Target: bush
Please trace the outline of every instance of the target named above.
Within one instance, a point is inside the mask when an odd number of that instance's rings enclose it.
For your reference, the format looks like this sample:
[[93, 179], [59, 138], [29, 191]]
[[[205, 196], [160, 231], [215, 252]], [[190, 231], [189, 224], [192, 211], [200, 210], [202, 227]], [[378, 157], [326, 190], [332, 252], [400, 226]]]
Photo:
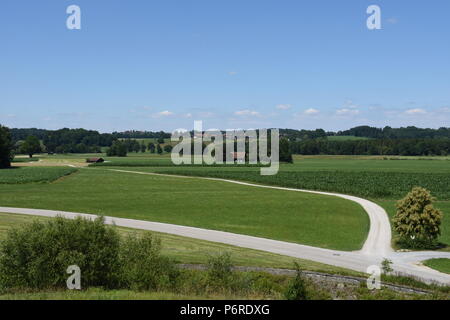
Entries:
[[384, 274], [388, 274], [392, 272], [393, 270], [391, 266], [393, 262], [390, 260], [386, 258], [384, 258], [381, 264], [382, 270]]
[[66, 281], [69, 276], [66, 272], [69, 265], [78, 265], [81, 270], [81, 287], [97, 286], [112, 288], [117, 285], [118, 276], [117, 272], [118, 268], [119, 236], [115, 230], [104, 225], [104, 218], [98, 218], [93, 221], [81, 218], [70, 220], [59, 217], [46, 222], [35, 222], [10, 231], [0, 246], [0, 288], [4, 289], [17, 288], [30, 288], [34, 289], [53, 288], [62, 288], [66, 286]]
[[306, 282], [303, 276], [299, 266], [296, 262], [295, 264], [295, 268], [297, 272], [295, 278], [291, 281], [286, 290], [284, 295], [287, 300], [308, 300], [308, 295], [307, 291]]
[[441, 211], [434, 208], [432, 204], [435, 199], [431, 195], [429, 191], [423, 188], [415, 187], [408, 193], [406, 197], [401, 200], [397, 203], [397, 212], [393, 220], [394, 224], [394, 229], [400, 236], [400, 243], [412, 247], [425, 248], [423, 247], [432, 246], [440, 234], [440, 226], [443, 215]]
[[232, 279], [233, 274], [232, 269], [231, 255], [228, 253], [224, 253], [216, 256], [211, 256], [208, 261], [207, 268], [208, 272], [207, 272], [209, 283], [214, 286], [222, 286], [227, 287], [230, 283]]
[[141, 237], [129, 235], [123, 242], [120, 250], [121, 272], [121, 286], [135, 290], [154, 290], [163, 289], [171, 287], [175, 287], [180, 273], [173, 261], [161, 255], [161, 243], [160, 239], [153, 236], [149, 233], [144, 233]]
[[172, 151], [173, 147], [170, 145], [165, 145], [163, 149], [165, 152], [170, 153]]

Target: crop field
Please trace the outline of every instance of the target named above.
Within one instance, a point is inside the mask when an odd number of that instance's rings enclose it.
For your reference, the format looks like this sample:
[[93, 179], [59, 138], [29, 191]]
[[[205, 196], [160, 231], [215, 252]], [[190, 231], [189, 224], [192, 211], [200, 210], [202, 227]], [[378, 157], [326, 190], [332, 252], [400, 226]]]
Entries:
[[56, 180], [64, 176], [74, 173], [78, 169], [67, 167], [22, 167], [18, 168], [5, 169], [0, 171], [0, 184], [21, 184], [33, 182], [51, 182]]
[[[421, 186], [427, 188], [438, 198], [444, 200], [450, 200], [450, 175], [445, 175], [438, 173], [429, 174], [423, 173], [383, 172], [376, 172], [308, 171], [280, 171], [277, 175], [271, 176], [261, 176], [255, 167], [253, 170], [241, 170], [241, 168], [224, 170], [208, 168], [207, 170], [184, 168], [180, 167], [175, 169], [167, 168], [165, 170], [159, 169], [156, 171], [166, 174], [177, 174], [193, 176], [204, 176], [239, 180], [279, 186], [322, 191], [334, 192], [353, 195], [370, 198], [397, 199], [404, 196], [408, 192], [415, 186]], [[150, 170], [155, 171], [154, 167]]]

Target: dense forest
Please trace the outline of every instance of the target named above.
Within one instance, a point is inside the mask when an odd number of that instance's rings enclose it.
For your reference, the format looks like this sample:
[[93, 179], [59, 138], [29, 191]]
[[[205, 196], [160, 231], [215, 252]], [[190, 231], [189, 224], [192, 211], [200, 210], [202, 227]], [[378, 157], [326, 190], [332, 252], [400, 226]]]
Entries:
[[423, 139], [446, 138], [450, 138], [450, 128], [428, 129], [430, 128], [419, 128], [412, 126], [408, 127], [396, 128], [386, 127], [382, 128], [378, 128], [366, 126], [359, 126], [354, 128], [336, 133], [336, 135], [351, 136], [372, 138], [389, 139]]
[[399, 155], [404, 156], [439, 155], [445, 156], [450, 154], [450, 138], [436, 138], [434, 139], [378, 139], [356, 140], [332, 141], [325, 139], [311, 139], [300, 141], [290, 141], [291, 152], [294, 154], [313, 155], [325, 154], [332, 155]]
[[[288, 141], [291, 152], [295, 154], [316, 155], [316, 154], [351, 155], [450, 155], [450, 128], [428, 129], [413, 127], [392, 128], [390, 127], [378, 128], [366, 126], [359, 126], [348, 130], [335, 132], [328, 132], [322, 129], [310, 130], [280, 129], [280, 135]], [[161, 131], [157, 132], [149, 131], [131, 131], [107, 133], [101, 133], [92, 130], [63, 128], [59, 130], [31, 129], [9, 129], [13, 144], [17, 146], [31, 136], [38, 138], [42, 143], [46, 152], [57, 153], [78, 153], [99, 152], [102, 147], [110, 147], [116, 140], [125, 139], [128, 152], [141, 150], [145, 152], [146, 148], [134, 141], [129, 141], [130, 139], [149, 138], [157, 138], [159, 143], [163, 143], [165, 138], [170, 138], [171, 134]], [[345, 136], [364, 138], [365, 139], [345, 139]], [[339, 136], [344, 139], [334, 139]]]
[[[17, 129], [15, 128], [10, 130], [12, 138], [14, 144], [18, 147], [22, 141], [26, 140], [28, 136], [33, 136], [41, 140], [46, 152], [53, 153], [79, 153], [100, 152], [101, 147], [110, 147], [114, 141], [119, 139], [154, 138], [170, 138], [170, 134], [162, 132], [138, 131], [128, 131], [121, 133], [117, 132], [109, 133], [100, 133], [97, 131], [81, 129], [71, 129], [65, 128], [57, 130], [49, 130], [32, 128], [26, 129]], [[136, 146], [136, 141], [132, 141], [132, 147], [127, 147], [128, 151], [133, 151], [140, 150], [140, 145]]]

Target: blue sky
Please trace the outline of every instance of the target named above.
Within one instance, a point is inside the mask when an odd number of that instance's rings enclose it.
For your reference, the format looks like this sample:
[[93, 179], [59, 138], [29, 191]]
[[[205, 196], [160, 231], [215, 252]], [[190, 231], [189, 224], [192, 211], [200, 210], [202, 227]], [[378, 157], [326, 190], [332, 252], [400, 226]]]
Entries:
[[[106, 132], [129, 129], [146, 130], [173, 130], [177, 128], [192, 128], [194, 120], [204, 120], [204, 128], [246, 128], [271, 127], [339, 130], [358, 125], [441, 127], [450, 124], [450, 2], [446, 0], [423, 1], [341, 0], [132, 0], [57, 0], [3, 0], [0, 5], [0, 123], [13, 127], [34, 127], [54, 129], [65, 127], [82, 127]], [[382, 12], [382, 30], [368, 30], [366, 26], [366, 8], [372, 4], [380, 5]], [[80, 6], [82, 14], [82, 30], [67, 30], [66, 25], [66, 8], [73, 4]]]

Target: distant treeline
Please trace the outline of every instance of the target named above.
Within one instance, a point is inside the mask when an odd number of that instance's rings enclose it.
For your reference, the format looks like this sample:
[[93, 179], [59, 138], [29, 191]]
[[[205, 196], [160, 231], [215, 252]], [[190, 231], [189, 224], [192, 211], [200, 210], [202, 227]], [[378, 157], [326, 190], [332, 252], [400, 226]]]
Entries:
[[311, 139], [299, 141], [291, 141], [290, 144], [292, 154], [313, 155], [325, 154], [330, 155], [400, 155], [404, 156], [439, 155], [450, 155], [450, 138], [435, 138], [433, 139], [378, 139], [356, 140], [332, 141], [325, 139]]
[[[81, 129], [71, 129], [65, 128], [57, 130], [51, 130], [31, 128], [27, 129], [17, 129], [15, 128], [10, 130], [11, 136], [14, 144], [18, 147], [20, 141], [24, 141], [28, 136], [34, 136], [41, 140], [46, 152], [55, 153], [79, 153], [100, 152], [101, 147], [110, 147], [114, 141], [119, 139], [154, 138], [161, 139], [170, 138], [170, 134], [165, 132], [133, 131], [106, 133], [99, 133], [98, 131]], [[140, 147], [133, 146], [130, 151]], [[135, 140], [133, 145], [136, 145]]]
[[425, 139], [446, 138], [450, 138], [450, 128], [428, 129], [430, 128], [418, 128], [413, 126], [397, 128], [393, 128], [389, 127], [379, 128], [367, 126], [358, 126], [345, 131], [331, 132], [326, 132], [324, 129], [308, 130], [280, 129], [280, 135], [281, 135], [287, 138], [291, 141], [322, 138], [329, 136], [351, 136], [378, 139]]
[[71, 129], [65, 128], [58, 130], [32, 129], [11, 129], [11, 134], [13, 142], [17, 148], [20, 144], [19, 141], [23, 141], [30, 136], [34, 136], [40, 140], [45, 147], [45, 152], [56, 153], [78, 153], [99, 152], [102, 146], [110, 146], [115, 138], [110, 134], [101, 134], [97, 131], [81, 129]]
[[389, 127], [379, 128], [367, 126], [359, 126], [345, 131], [341, 131], [336, 134], [337, 135], [351, 136], [383, 139], [425, 139], [446, 138], [450, 138], [450, 128], [445, 128], [443, 127], [438, 129], [422, 128], [418, 128], [413, 126], [397, 128], [393, 128]]
[[[310, 130], [280, 129], [280, 135], [288, 141], [292, 153], [310, 155], [318, 154], [369, 155], [446, 155], [450, 154], [450, 128], [428, 129], [413, 127], [391, 128], [392, 127], [378, 128], [367, 126], [359, 126], [348, 130], [335, 132], [328, 132], [322, 129]], [[11, 129], [10, 131], [13, 143], [17, 145], [31, 135], [41, 140], [46, 152], [63, 153], [78, 153], [99, 152], [102, 147], [110, 147], [116, 140], [149, 138], [158, 139], [158, 143], [163, 143], [163, 138], [170, 138], [171, 134], [163, 131], [156, 132], [150, 131], [131, 131], [107, 133], [101, 133], [97, 131], [81, 129], [71, 129], [49, 130], [33, 128], [29, 129]], [[130, 151], [138, 151], [140, 146], [142, 153], [147, 149], [155, 150], [133, 140], [126, 148]], [[351, 136], [369, 138], [365, 140], [332, 140], [327, 138], [331, 136]]]
[[116, 138], [136, 139], [149, 138], [160, 139], [169, 138], [171, 137], [171, 133], [167, 133], [163, 131], [156, 132], [148, 131], [140, 131], [130, 130], [132, 131], [118, 132], [113, 132], [112, 135]]

